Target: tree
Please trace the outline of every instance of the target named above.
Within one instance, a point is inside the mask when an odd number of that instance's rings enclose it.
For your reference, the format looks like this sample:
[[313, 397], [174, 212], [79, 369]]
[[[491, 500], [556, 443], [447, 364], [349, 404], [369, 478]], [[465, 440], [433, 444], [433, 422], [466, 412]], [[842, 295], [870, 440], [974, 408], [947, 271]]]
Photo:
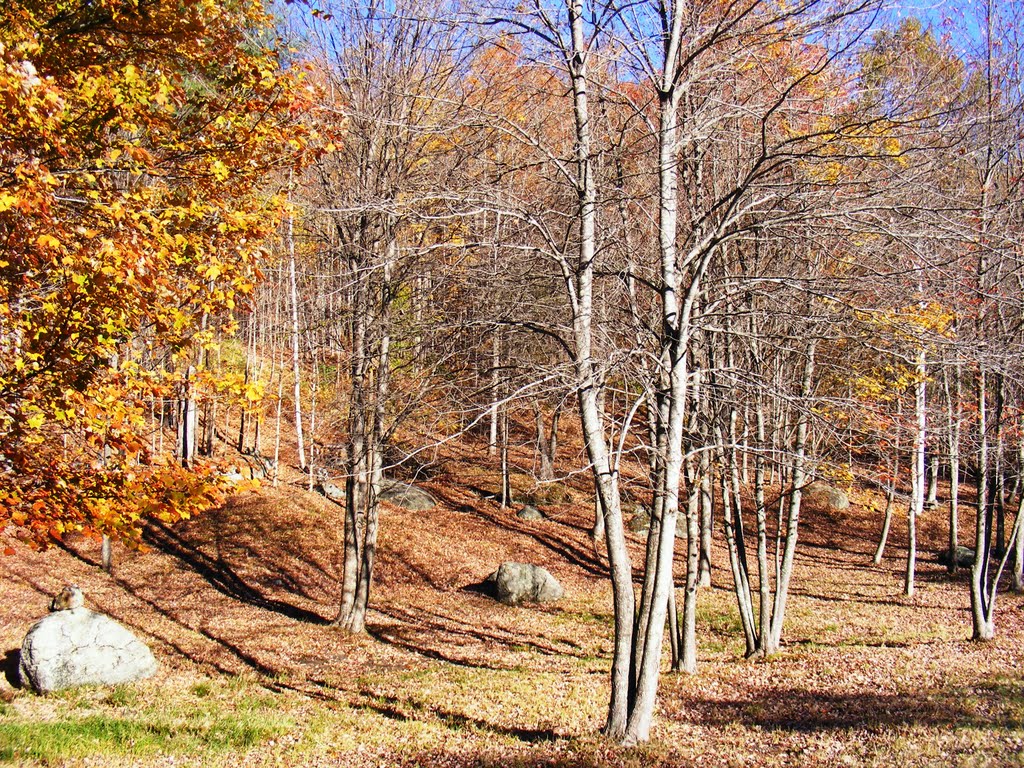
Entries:
[[[548, 65], [571, 98], [563, 104], [565, 124], [574, 130], [570, 154], [560, 154], [558, 145], [534, 134], [524, 138], [568, 191], [556, 213], [518, 212], [542, 234], [543, 250], [563, 280], [568, 304], [565, 346], [573, 362], [577, 400], [604, 528], [614, 596], [616, 636], [607, 735], [627, 743], [647, 740], [654, 708], [664, 629], [674, 591], [672, 576], [676, 519], [686, 492], [680, 481], [684, 466], [684, 425], [690, 410], [691, 355], [701, 307], [705, 307], [704, 282], [710, 266], [728, 255], [730, 245], [776, 219], [785, 220], [800, 207], [790, 204], [792, 158], [821, 154], [821, 135], [803, 104], [816, 104], [809, 94], [811, 83], [834, 63], [836, 50], [804, 43], [813, 30], [821, 31], [864, 6], [829, 8], [814, 2], [783, 10], [766, 3], [695, 8], [682, 4], [592, 4], [571, 0], [563, 4], [530, 4], [494, 10], [492, 19], [510, 34], [523, 34], [524, 58]], [[615, 175], [601, 172], [615, 165], [593, 105], [618, 101], [632, 122], [638, 159], [633, 183], [651, 203], [645, 213], [654, 224], [643, 251], [628, 263], [616, 262], [607, 222]], [[654, 505], [639, 597], [633, 593], [631, 561], [624, 545], [619, 460], [634, 414], [644, 403], [652, 424], [650, 488]], [[644, 358], [635, 370], [647, 370], [623, 414], [603, 420], [600, 393], [615, 374]], [[628, 339], [614, 329], [608, 300], [643, 309], [634, 314], [645, 333]], [[750, 67], [762, 67], [764, 79], [744, 76]], [[769, 63], [775, 56], [787, 63], [775, 70]], [[627, 287], [639, 284], [644, 295], [638, 298]], [[620, 436], [613, 440], [607, 428], [613, 423]], [[604, 357], [597, 338], [614, 354]]]
[[[326, 134], [337, 136], [311, 168], [305, 185], [306, 237], [340, 301], [319, 316], [343, 338], [348, 371], [339, 375], [346, 418], [344, 444], [345, 511], [343, 577], [337, 625], [356, 633], [364, 630], [375, 560], [379, 502], [397, 427], [412, 413], [436, 401], [430, 369], [450, 356], [444, 342], [445, 328], [429, 310], [433, 298], [443, 293], [448, 260], [463, 250], [460, 198], [453, 190], [465, 154], [454, 139], [459, 120], [463, 58], [470, 52], [451, 20], [458, 13], [454, 5], [412, 0], [392, 4], [370, 0], [319, 12], [310, 22], [310, 54], [324, 83], [324, 100], [319, 110]], [[320, 293], [313, 303], [325, 304]]]
[[223, 10], [192, 0], [181, 2], [104, 0], [78, 3], [14, 2], [0, 10], [0, 70], [4, 115], [0, 136], [0, 341], [0, 434], [4, 454], [0, 480], [0, 523], [13, 522], [26, 537], [40, 544], [69, 530], [92, 530], [128, 538], [138, 537], [140, 520], [152, 514], [171, 521], [212, 503], [217, 487], [201, 474], [185, 474], [146, 445], [146, 404], [169, 393], [187, 364], [189, 349], [212, 342], [213, 329], [199, 332], [200, 318], [240, 307], [257, 276], [262, 240], [274, 229], [279, 203], [261, 184], [270, 170], [291, 161], [302, 135], [293, 115], [295, 79], [279, 72], [275, 53], [261, 38], [271, 21], [257, 5], [245, 4]]

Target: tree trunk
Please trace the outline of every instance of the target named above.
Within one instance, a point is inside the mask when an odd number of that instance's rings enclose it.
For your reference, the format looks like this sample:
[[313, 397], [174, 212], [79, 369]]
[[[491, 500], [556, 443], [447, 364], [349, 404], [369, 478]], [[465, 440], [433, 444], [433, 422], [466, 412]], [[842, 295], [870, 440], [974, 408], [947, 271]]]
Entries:
[[501, 378], [500, 353], [501, 348], [500, 341], [500, 336], [496, 328], [491, 334], [491, 359], [490, 384], [491, 404], [489, 409], [488, 456], [494, 456], [497, 451], [500, 411], [500, 403], [499, 390]]
[[896, 491], [900, 469], [900, 454], [901, 450], [900, 431], [901, 400], [897, 396], [896, 405], [896, 424], [893, 430], [893, 450], [890, 475], [887, 485], [886, 496], [886, 505], [882, 530], [873, 559], [874, 564], [880, 564], [882, 560], [890, 531]]
[[592, 330], [594, 263], [596, 252], [597, 195], [592, 148], [592, 126], [588, 102], [588, 46], [584, 32], [584, 9], [580, 0], [570, 0], [568, 7], [571, 47], [568, 65], [575, 123], [579, 237], [579, 255], [573, 270], [567, 262], [563, 267], [572, 304], [575, 382], [584, 440], [594, 479], [599, 510], [603, 519], [612, 587], [615, 624], [615, 645], [611, 668], [611, 691], [604, 733], [613, 740], [623, 740], [634, 694], [630, 667], [635, 608], [631, 566], [626, 545], [618, 483], [605, 437], [597, 400], [599, 381], [593, 358]]
[[[1011, 572], [1011, 588], [1016, 592], [1020, 592], [1024, 591], [1024, 527], [1017, 523], [1014, 530], [1015, 532], [1012, 539], [1013, 555], [1013, 566]], [[1021, 514], [1020, 507], [1017, 514], [1019, 518]]]
[[894, 508], [894, 498], [895, 494], [894, 487], [894, 483], [892, 483], [887, 490], [886, 497], [886, 505], [884, 513], [882, 529], [878, 545], [873, 557], [873, 561], [876, 565], [881, 563], [891, 526], [892, 517]]
[[928, 454], [926, 467], [927, 471], [927, 496], [923, 506], [928, 509], [933, 509], [938, 507], [937, 491], [938, 489], [938, 481], [941, 467], [937, 456], [934, 453]]
[[948, 420], [948, 436], [950, 480], [949, 525], [948, 554], [949, 560], [948, 569], [950, 573], [955, 573], [957, 566], [956, 552], [958, 543], [960, 465], [961, 397], [961, 372], [958, 360], [954, 367], [955, 386], [951, 392], [948, 368], [944, 368], [943, 380], [946, 397]]
[[195, 366], [190, 366], [185, 376], [182, 387], [182, 396], [180, 402], [180, 414], [178, 420], [178, 449], [181, 462], [183, 467], [191, 467], [196, 454], [197, 413], [196, 404], [193, 394], [192, 382], [196, 374]]
[[[1011, 573], [1012, 589], [1017, 592], [1024, 592], [1024, 527], [1018, 525], [1017, 535], [1014, 539], [1014, 546], [1013, 567]], [[1018, 443], [1018, 457], [1017, 476], [1019, 481], [1020, 475], [1024, 468], [1024, 439]], [[1024, 489], [1021, 489], [1020, 494], [1016, 497], [1018, 501], [1018, 518], [1024, 505]]]
[[805, 467], [810, 405], [809, 400], [813, 390], [813, 378], [816, 342], [812, 341], [808, 346], [801, 384], [799, 408], [792, 471], [792, 491], [790, 495], [783, 550], [775, 592], [771, 624], [763, 633], [766, 637], [764, 645], [766, 655], [774, 654], [780, 648], [789, 586], [792, 574], [798, 535], [798, 528], [802, 494], [802, 488], [806, 481], [806, 471]]
[[696, 618], [700, 548], [699, 510], [700, 494], [691, 479], [688, 488], [689, 494], [686, 511], [687, 536], [686, 540], [687, 552], [685, 586], [682, 621], [679, 629], [680, 639], [680, 649], [678, 663], [675, 667], [678, 671], [696, 675], [697, 667]]
[[1004, 393], [1004, 377], [1000, 374], [995, 374], [995, 406], [991, 426], [995, 447], [990, 478], [988, 483], [989, 503], [992, 508], [991, 514], [995, 519], [995, 555], [1001, 558], [1006, 550], [1005, 510], [1004, 495], [1004, 442], [1002, 425], [1005, 400]]
[[315, 454], [318, 396], [319, 392], [319, 363], [315, 348], [311, 354], [312, 362], [311, 385], [310, 389], [311, 397], [309, 413], [308, 448], [308, 457], [306, 461], [307, 475], [307, 491], [313, 492], [315, 485]]
[[508, 411], [507, 406], [502, 407], [499, 421], [500, 427], [500, 505], [503, 509], [512, 505], [512, 496], [508, 447], [509, 438], [508, 419]]
[[985, 370], [981, 368], [978, 375], [978, 406], [977, 427], [979, 444], [978, 451], [975, 553], [971, 583], [972, 639], [979, 641], [994, 639], [994, 622], [989, 610], [991, 592], [988, 572], [991, 538], [991, 523], [990, 506], [986, 503], [988, 475], [987, 398], [987, 378]]
[[300, 340], [298, 298], [294, 236], [294, 215], [289, 213], [288, 227], [289, 278], [291, 319], [292, 367], [294, 379], [293, 393], [297, 451], [300, 469], [306, 469], [305, 450], [302, 424]]
[[103, 533], [101, 545], [101, 566], [102, 570], [108, 573], [112, 573], [113, 562], [112, 541], [109, 535]]
[[912, 479], [912, 497], [908, 512], [908, 550], [904, 589], [905, 596], [913, 597], [915, 590], [915, 578], [917, 547], [916, 526], [917, 520], [924, 508], [927, 479], [925, 461], [926, 455], [926, 369], [924, 348], [918, 350], [916, 366], [917, 381], [915, 385], [915, 426], [913, 450]]
[[754, 498], [757, 532], [757, 554], [759, 585], [759, 623], [762, 651], [764, 644], [765, 628], [770, 627], [771, 615], [771, 588], [768, 555], [768, 539], [767, 512], [765, 494], [765, 468], [764, 451], [766, 436], [764, 406], [759, 396], [755, 406], [755, 428], [756, 440], [754, 462]]
[[272, 486], [276, 488], [279, 484], [280, 451], [281, 441], [281, 427], [283, 396], [283, 386], [284, 382], [283, 371], [283, 359], [282, 361], [282, 367], [278, 369], [278, 385], [275, 422], [275, 432], [272, 477]]
[[713, 538], [714, 510], [714, 493], [710, 451], [702, 450], [699, 458], [700, 470], [700, 502], [699, 506], [700, 518], [700, 537], [698, 579], [698, 587], [709, 587], [712, 583], [712, 572], [711, 555]]
[[745, 656], [750, 657], [756, 652], [758, 645], [750, 588], [749, 573], [743, 540], [741, 509], [734, 509], [735, 498], [730, 488], [730, 479], [733, 468], [729, 460], [729, 452], [725, 444], [720, 428], [716, 424], [715, 431], [721, 469], [720, 483], [722, 495], [724, 531], [733, 579], [734, 589], [746, 647]]
[[550, 430], [545, 430], [545, 418], [540, 401], [536, 405], [535, 417], [537, 450], [539, 458], [539, 470], [538, 479], [545, 482], [552, 482], [555, 478], [554, 463], [557, 450], [558, 434], [558, 425], [561, 413], [562, 401], [558, 402], [552, 414], [550, 426]]
[[[397, 244], [391, 238], [386, 245], [380, 269], [362, 271], [354, 264], [352, 309], [353, 339], [350, 418], [349, 423], [349, 475], [347, 479], [345, 544], [341, 610], [335, 622], [352, 633], [364, 632], [370, 598], [378, 534], [378, 501], [384, 480], [383, 465], [387, 437], [385, 428], [386, 408], [390, 392], [391, 344], [391, 325], [390, 308], [392, 293], [391, 278], [393, 265], [397, 258]], [[372, 287], [367, 284], [376, 274], [380, 275], [378, 283]], [[374, 318], [373, 328], [368, 327], [367, 318]]]

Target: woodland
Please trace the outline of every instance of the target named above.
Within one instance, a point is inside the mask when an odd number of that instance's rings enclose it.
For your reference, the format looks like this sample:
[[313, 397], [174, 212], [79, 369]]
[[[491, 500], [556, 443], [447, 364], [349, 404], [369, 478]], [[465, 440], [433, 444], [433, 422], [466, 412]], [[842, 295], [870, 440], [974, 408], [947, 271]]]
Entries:
[[[877, 0], [525, 0], [294, 0], [9, 0], [0, 7], [0, 518], [7, 644], [65, 572], [160, 642], [171, 669], [144, 691], [86, 692], [46, 705], [9, 691], [0, 705], [0, 760], [87, 760], [82, 744], [50, 753], [20, 739], [78, 708], [105, 717], [218, 702], [201, 726], [182, 716], [125, 736], [142, 751], [108, 754], [105, 762], [158, 759], [166, 749], [232, 763], [218, 748], [252, 749], [251, 761], [363, 764], [360, 750], [383, 764], [836, 764], [1006, 764], [1022, 758], [1024, 707], [1020, 673], [1024, 627], [1024, 189], [1024, 20], [1015, 1], [983, 0], [961, 9], [902, 8]], [[501, 608], [470, 588], [512, 556], [535, 558], [567, 583], [568, 608]], [[439, 508], [413, 514], [382, 500], [395, 480], [429, 488]], [[530, 525], [513, 514], [528, 501], [550, 518]], [[253, 716], [217, 731], [226, 712]]]

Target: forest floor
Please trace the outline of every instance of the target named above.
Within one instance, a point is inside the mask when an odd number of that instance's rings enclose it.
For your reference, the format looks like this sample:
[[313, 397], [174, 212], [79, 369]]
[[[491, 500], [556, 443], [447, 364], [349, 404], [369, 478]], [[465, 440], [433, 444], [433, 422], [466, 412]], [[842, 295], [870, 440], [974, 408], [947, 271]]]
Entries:
[[[442, 502], [429, 513], [384, 506], [368, 633], [354, 638], [328, 625], [337, 609], [342, 508], [293, 482], [234, 497], [225, 507], [169, 529], [152, 528], [146, 552], [117, 550], [113, 576], [98, 569], [99, 542], [84, 539], [41, 553], [21, 549], [0, 559], [0, 646], [9, 668], [27, 628], [46, 612], [49, 598], [68, 582], [82, 586], [88, 607], [108, 613], [148, 641], [161, 664], [157, 676], [138, 685], [37, 697], [0, 678], [0, 763], [59, 765], [559, 766], [1024, 765], [1024, 598], [1008, 593], [999, 599], [996, 641], [971, 643], [967, 571], [950, 577], [934, 558], [945, 537], [944, 508], [924, 515], [915, 598], [902, 597], [906, 524], [897, 519], [886, 557], [879, 567], [870, 562], [881, 522], [877, 499], [857, 492], [845, 512], [805, 507], [782, 653], [768, 660], [747, 662], [724, 548], [716, 541], [714, 585], [699, 593], [699, 674], [664, 674], [652, 742], [634, 749], [619, 748], [598, 736], [606, 707], [612, 633], [611, 596], [604, 559], [590, 543], [591, 505], [579, 475], [557, 504], [540, 504], [549, 520], [524, 522], [481, 493], [497, 483], [469, 449], [465, 458], [453, 453], [420, 484]], [[473, 588], [506, 559], [546, 566], [566, 587], [566, 597], [553, 605], [515, 608], [500, 605]], [[641, 537], [631, 536], [638, 563]]]

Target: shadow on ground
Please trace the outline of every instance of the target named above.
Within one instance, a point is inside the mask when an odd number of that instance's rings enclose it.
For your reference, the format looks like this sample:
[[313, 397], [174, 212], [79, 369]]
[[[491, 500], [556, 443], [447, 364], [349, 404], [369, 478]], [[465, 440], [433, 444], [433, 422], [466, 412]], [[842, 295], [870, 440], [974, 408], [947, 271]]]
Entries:
[[3, 659], [3, 673], [5, 678], [12, 688], [16, 689], [21, 687], [21, 682], [19, 670], [20, 664], [20, 648], [7, 651]]
[[[989, 727], [996, 725], [1013, 729], [1021, 728], [1021, 705], [1024, 701], [1024, 693], [1018, 692], [1015, 699], [1000, 687], [965, 691], [959, 689], [918, 695], [878, 693], [831, 693], [827, 691], [792, 688], [769, 688], [745, 698], [723, 699], [684, 698], [679, 704], [680, 713], [672, 719], [714, 729], [732, 726], [790, 732], [813, 733], [852, 729], [879, 730], [903, 726], [962, 727], [975, 723]], [[976, 717], [977, 712], [985, 712], [985, 718]]]

